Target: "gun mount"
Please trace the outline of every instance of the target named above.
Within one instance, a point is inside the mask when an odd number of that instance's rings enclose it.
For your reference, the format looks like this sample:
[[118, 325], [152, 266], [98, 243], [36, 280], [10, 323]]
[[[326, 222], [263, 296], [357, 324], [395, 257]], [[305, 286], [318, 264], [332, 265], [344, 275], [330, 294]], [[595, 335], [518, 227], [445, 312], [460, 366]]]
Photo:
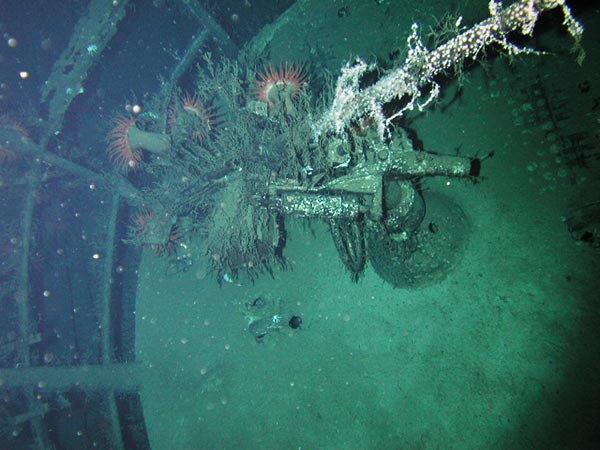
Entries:
[[[349, 132], [345, 138], [335, 137], [322, 144], [328, 157], [329, 168], [326, 172], [314, 173], [311, 167], [305, 167], [306, 177], [301, 183], [296, 180], [283, 180], [269, 184], [266, 205], [286, 217], [317, 218], [329, 223], [332, 236], [339, 255], [354, 280], [358, 280], [369, 258], [381, 276], [396, 286], [417, 284], [417, 279], [414, 275], [409, 279], [400, 280], [387, 275], [396, 271], [386, 266], [392, 264], [391, 259], [386, 263], [379, 251], [385, 249], [395, 254], [394, 265], [415, 260], [415, 254], [422, 248], [423, 234], [422, 225], [427, 212], [426, 199], [419, 186], [421, 178], [440, 176], [449, 177], [474, 178], [479, 175], [481, 161], [477, 158], [441, 155], [415, 150], [405, 132], [399, 128], [390, 143], [384, 143], [370, 133]], [[429, 279], [434, 275], [425, 269], [420, 279]], [[437, 233], [439, 225], [432, 224], [427, 230], [431, 233]], [[458, 207], [454, 205], [462, 223], [465, 219]]]

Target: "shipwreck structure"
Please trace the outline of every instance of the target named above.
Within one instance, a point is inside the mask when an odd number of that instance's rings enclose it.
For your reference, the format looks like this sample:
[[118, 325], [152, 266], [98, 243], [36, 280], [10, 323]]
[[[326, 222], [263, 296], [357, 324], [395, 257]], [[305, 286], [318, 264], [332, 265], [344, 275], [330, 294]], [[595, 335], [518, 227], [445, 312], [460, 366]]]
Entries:
[[[583, 30], [564, 0], [519, 0], [510, 5], [489, 1], [489, 17], [469, 27], [458, 27], [452, 36], [434, 48], [426, 48], [415, 24], [406, 44], [405, 58], [392, 68], [381, 68], [359, 59], [344, 66], [334, 84], [322, 83], [324, 94], [308, 87], [309, 68], [282, 61], [269, 62], [263, 53], [276, 22], [240, 51], [226, 32], [197, 1], [182, 1], [180, 6], [200, 29], [145, 101], [144, 110], [120, 117], [108, 135], [108, 153], [104, 142], [97, 144], [92, 165], [81, 153], [71, 156], [60, 147], [66, 118], [73, 110], [102, 56], [119, 44], [119, 27], [135, 2], [91, 0], [41, 88], [40, 109], [35, 133], [6, 117], [0, 121], [0, 189], [7, 205], [18, 205], [18, 220], [3, 219], [11, 245], [3, 249], [1, 269], [3, 310], [14, 319], [0, 342], [0, 385], [8, 394], [3, 407], [10, 417], [1, 424], [2, 441], [37, 449], [60, 448], [60, 433], [48, 433], [49, 420], [60, 429], [60, 412], [93, 402], [100, 409], [88, 422], [109, 419], [110, 426], [93, 427], [89, 439], [104, 448], [146, 448], [145, 428], [132, 422], [141, 415], [138, 392], [143, 382], [123, 320], [132, 314], [134, 300], [125, 300], [128, 291], [121, 264], [134, 244], [169, 259], [173, 271], [200, 265], [220, 282], [257, 277], [285, 267], [286, 223], [298, 217], [327, 221], [339, 255], [353, 280], [359, 280], [369, 260], [380, 277], [397, 287], [412, 287], [438, 280], [455, 264], [469, 224], [464, 214], [453, 200], [421, 192], [421, 179], [439, 176], [478, 180], [483, 158], [420, 151], [403, 127], [401, 119], [411, 110], [427, 108], [441, 91], [439, 76], [451, 76], [491, 46], [508, 55], [537, 52], [511, 42], [513, 34], [531, 36], [540, 16], [551, 9], [560, 11], [566, 31], [573, 37], [578, 62], [584, 57], [580, 42]], [[66, 178], [85, 188], [90, 196], [102, 191], [102, 229], [93, 237], [95, 252], [86, 246], [81, 253], [94, 255], [81, 264], [90, 264], [95, 310], [99, 325], [87, 339], [98, 346], [84, 357], [48, 364], [54, 357], [46, 348], [51, 321], [37, 302], [53, 293], [31, 279], [43, 272], [39, 262], [49, 257], [38, 244], [52, 231], [36, 225], [42, 191], [52, 180]], [[285, 24], [298, 6], [293, 5], [279, 20]], [[182, 86], [184, 77], [195, 77], [190, 91]], [[71, 296], [91, 289], [81, 285]]]

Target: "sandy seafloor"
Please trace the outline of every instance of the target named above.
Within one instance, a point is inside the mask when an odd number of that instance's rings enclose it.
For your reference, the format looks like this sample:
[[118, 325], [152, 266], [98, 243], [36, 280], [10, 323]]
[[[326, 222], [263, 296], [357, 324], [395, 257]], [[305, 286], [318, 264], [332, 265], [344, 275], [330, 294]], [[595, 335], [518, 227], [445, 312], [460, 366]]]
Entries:
[[[587, 168], [567, 168], [546, 137], [543, 123], [526, 123], [532, 112], [523, 92], [538, 79], [547, 87], [551, 99], [568, 115], [558, 131], [564, 135], [583, 129], [593, 138], [600, 128], [590, 102], [600, 94], [594, 74], [598, 72], [598, 49], [591, 47], [598, 34], [592, 27], [587, 61], [581, 69], [568, 57], [528, 56], [509, 66], [506, 60], [496, 60], [487, 74], [480, 66], [466, 73], [462, 96], [445, 109], [433, 109], [411, 123], [428, 150], [468, 155], [494, 153], [494, 157], [484, 161], [481, 182], [429, 180], [426, 188], [443, 191], [459, 203], [470, 219], [470, 236], [464, 256], [443, 282], [420, 289], [395, 289], [381, 280], [369, 266], [361, 280], [354, 284], [340, 262], [325, 225], [290, 222], [287, 255], [292, 269], [238, 285], [197, 278], [195, 270], [166, 277], [163, 261], [145, 252], [137, 295], [137, 360], [149, 369], [141, 396], [153, 449], [468, 449], [587, 448], [600, 437], [594, 429], [600, 409], [599, 304], [598, 250], [572, 240], [562, 219], [578, 190], [593, 186], [599, 172]], [[258, 343], [248, 330], [244, 304], [259, 296], [280, 300], [282, 316], [300, 315], [305, 320], [300, 331], [285, 327]], [[592, 80], [591, 92], [581, 93], [577, 85], [586, 79]], [[571, 183], [572, 176], [586, 178], [579, 186]], [[454, 86], [448, 87], [446, 99], [451, 98]], [[586, 18], [598, 22], [597, 12]]]

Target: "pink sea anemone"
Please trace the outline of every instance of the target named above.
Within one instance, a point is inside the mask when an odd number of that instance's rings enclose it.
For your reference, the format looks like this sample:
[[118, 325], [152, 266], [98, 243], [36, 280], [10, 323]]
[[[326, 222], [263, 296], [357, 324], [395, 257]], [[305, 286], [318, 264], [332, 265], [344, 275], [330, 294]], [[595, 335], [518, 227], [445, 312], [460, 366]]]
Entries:
[[129, 131], [136, 126], [136, 119], [133, 117], [120, 116], [114, 119], [115, 125], [108, 135], [109, 142], [108, 153], [112, 163], [120, 169], [124, 171], [134, 170], [138, 169], [142, 161], [142, 153], [141, 149], [135, 149], [131, 144], [129, 137]]
[[288, 109], [290, 105], [291, 101], [295, 99], [306, 85], [307, 75], [303, 67], [305, 66], [285, 63], [280, 65], [278, 69], [271, 65], [257, 75], [257, 86], [256, 90], [258, 100], [262, 101], [268, 104], [270, 110], [283, 108]]
[[186, 92], [181, 98], [177, 98], [169, 107], [168, 120], [169, 128], [172, 132], [178, 124], [186, 131], [194, 136], [198, 142], [204, 141], [208, 135], [216, 135], [219, 123], [219, 117], [213, 108], [206, 106], [200, 99], [196, 92], [192, 95]]
[[136, 117], [120, 116], [114, 119], [115, 125], [108, 135], [109, 145], [107, 150], [112, 163], [125, 172], [138, 169], [143, 161], [143, 149], [155, 154], [162, 155], [168, 151], [171, 145], [171, 141], [169, 136], [165, 134], [151, 132], [142, 130], [136, 126], [137, 122]]

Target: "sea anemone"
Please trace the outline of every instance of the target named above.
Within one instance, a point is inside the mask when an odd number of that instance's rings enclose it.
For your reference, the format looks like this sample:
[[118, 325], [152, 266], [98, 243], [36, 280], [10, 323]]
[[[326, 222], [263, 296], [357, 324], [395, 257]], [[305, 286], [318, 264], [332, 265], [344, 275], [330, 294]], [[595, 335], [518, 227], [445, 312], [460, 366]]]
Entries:
[[112, 163], [124, 171], [135, 170], [140, 166], [142, 159], [142, 154], [141, 149], [137, 149], [132, 146], [129, 137], [129, 132], [132, 128], [136, 128], [136, 118], [120, 116], [114, 119], [115, 125], [108, 135], [109, 145], [107, 150]]
[[219, 122], [219, 118], [213, 108], [205, 106], [200, 99], [197, 93], [191, 95], [186, 92], [182, 97], [177, 99], [170, 105], [169, 109], [168, 120], [169, 128], [172, 132], [178, 127], [182, 134], [187, 136], [191, 135], [199, 142], [204, 141], [207, 136], [216, 134]]
[[182, 238], [179, 228], [174, 222], [173, 218], [165, 215], [157, 215], [152, 211], [144, 207], [138, 214], [134, 216], [132, 225], [129, 228], [128, 236], [131, 241], [137, 244], [152, 249], [156, 255], [165, 256], [169, 256], [175, 253], [178, 245]]
[[142, 149], [161, 155], [166, 153], [170, 147], [170, 136], [163, 134], [150, 132], [139, 129], [136, 125], [137, 121], [135, 117], [120, 116], [114, 119], [115, 125], [108, 135], [109, 145], [107, 150], [112, 163], [125, 172], [138, 169], [142, 161], [143, 157]]
[[265, 70], [257, 74], [257, 99], [268, 104], [270, 110], [279, 111], [283, 110], [289, 114], [295, 110], [292, 103], [306, 85], [307, 75], [303, 67], [305, 66], [285, 63], [279, 66], [279, 70], [271, 65], [265, 68]]
[[182, 238], [182, 235], [177, 225], [173, 225], [170, 230], [167, 240], [161, 243], [152, 245], [152, 248], [155, 254], [161, 256], [169, 256], [174, 254], [178, 245]]
[[[6, 115], [0, 115], [0, 128], [2, 128], [17, 134], [18, 135], [17, 139], [23, 140], [27, 140], [31, 139], [29, 131], [19, 122], [12, 119]], [[13, 149], [18, 146], [16, 142], [12, 142], [12, 148], [7, 148], [1, 145], [0, 146], [0, 164], [11, 163], [18, 159], [18, 155]]]
[[14, 162], [17, 158], [17, 154], [12, 151], [1, 146], [0, 147], [0, 164], [9, 163]]

